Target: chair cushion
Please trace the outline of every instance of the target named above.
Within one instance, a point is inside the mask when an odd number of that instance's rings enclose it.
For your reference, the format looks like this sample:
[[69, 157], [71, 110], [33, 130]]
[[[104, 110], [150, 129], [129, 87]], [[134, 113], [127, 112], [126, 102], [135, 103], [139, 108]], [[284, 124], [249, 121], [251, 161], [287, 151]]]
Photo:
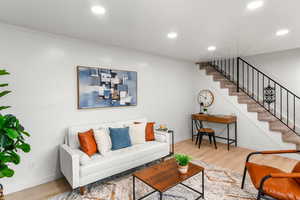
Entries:
[[[294, 179], [288, 178], [269, 178], [264, 184], [263, 191], [264, 189], [265, 195], [266, 194], [274, 198], [282, 200], [300, 200], [300, 186]], [[246, 165], [253, 184], [258, 189], [259, 189], [262, 178], [273, 173], [284, 173], [284, 172], [276, 168], [271, 167], [262, 165], [260, 165], [248, 162]]]
[[145, 136], [146, 141], [153, 141], [155, 140], [154, 131], [154, 126], [155, 122], [148, 122], [146, 126], [145, 135]]
[[109, 128], [110, 134], [112, 145], [112, 150], [117, 150], [119, 149], [128, 147], [132, 145], [131, 142], [129, 134], [129, 127], [125, 127], [127, 128]]
[[93, 129], [91, 129], [87, 131], [82, 133], [78, 133], [78, 137], [80, 145], [80, 147], [84, 153], [85, 152], [87, 155], [91, 156], [97, 152], [97, 145], [94, 136]]
[[[292, 172], [296, 173], [300, 173], [300, 162], [298, 162], [293, 169]], [[299, 185], [300, 183], [300, 178], [295, 178], [295, 181], [297, 181]]]
[[214, 133], [214, 130], [210, 128], [202, 128], [198, 130], [198, 132], [203, 133]]

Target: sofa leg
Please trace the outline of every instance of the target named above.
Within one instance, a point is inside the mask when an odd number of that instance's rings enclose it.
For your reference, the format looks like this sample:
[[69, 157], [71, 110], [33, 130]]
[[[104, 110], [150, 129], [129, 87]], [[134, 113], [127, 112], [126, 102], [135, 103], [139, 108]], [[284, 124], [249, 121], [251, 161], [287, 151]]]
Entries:
[[79, 188], [81, 196], [82, 194], [83, 196], [86, 190], [86, 187], [84, 186], [83, 186]]

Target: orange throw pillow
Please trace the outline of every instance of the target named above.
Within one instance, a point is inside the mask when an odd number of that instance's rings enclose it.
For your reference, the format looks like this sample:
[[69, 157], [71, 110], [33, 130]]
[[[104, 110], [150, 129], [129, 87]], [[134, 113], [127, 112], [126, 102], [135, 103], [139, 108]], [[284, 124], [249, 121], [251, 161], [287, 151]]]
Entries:
[[146, 126], [145, 135], [145, 136], [146, 141], [153, 141], [155, 140], [154, 131], [154, 126], [155, 122], [148, 122]]
[[87, 154], [87, 155], [91, 156], [97, 152], [97, 145], [95, 140], [94, 135], [93, 129], [91, 129], [87, 131], [82, 133], [78, 133], [78, 137], [80, 145], [81, 150]]

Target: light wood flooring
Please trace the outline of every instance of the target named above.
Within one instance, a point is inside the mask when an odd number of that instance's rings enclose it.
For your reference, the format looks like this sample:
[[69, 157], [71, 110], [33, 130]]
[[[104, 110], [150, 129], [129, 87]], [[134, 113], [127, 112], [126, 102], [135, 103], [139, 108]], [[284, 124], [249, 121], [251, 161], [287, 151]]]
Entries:
[[[187, 154], [191, 156], [196, 160], [200, 160], [220, 167], [227, 168], [239, 173], [242, 173], [244, 166], [245, 158], [252, 150], [247, 149], [239, 147], [236, 148], [232, 147], [229, 152], [226, 145], [218, 142], [218, 149], [216, 150], [206, 141], [203, 142], [200, 149], [190, 140], [186, 140], [178, 143], [175, 146], [175, 152]], [[63, 192], [67, 191], [72, 189], [64, 179], [60, 179], [55, 181], [24, 190], [19, 192], [8, 195], [4, 198], [7, 200], [44, 200], [50, 197]], [[286, 171], [290, 171], [297, 162], [296, 160], [289, 159], [284, 157], [273, 155], [262, 156], [258, 155], [253, 157], [252, 161], [277, 167]]]

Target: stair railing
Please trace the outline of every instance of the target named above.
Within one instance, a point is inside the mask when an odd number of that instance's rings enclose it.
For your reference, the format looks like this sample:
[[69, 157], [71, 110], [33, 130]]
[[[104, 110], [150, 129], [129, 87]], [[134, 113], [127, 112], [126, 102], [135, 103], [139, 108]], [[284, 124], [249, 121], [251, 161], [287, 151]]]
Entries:
[[236, 92], [242, 91], [272, 115], [279, 120], [284, 124], [291, 130], [300, 136], [299, 132], [297, 125], [300, 120], [300, 116], [296, 115], [297, 108], [300, 112], [300, 97], [273, 79], [272, 78], [243, 59], [239, 57], [235, 58], [223, 59], [215, 59], [208, 64], [220, 73], [229, 81], [236, 85]]

